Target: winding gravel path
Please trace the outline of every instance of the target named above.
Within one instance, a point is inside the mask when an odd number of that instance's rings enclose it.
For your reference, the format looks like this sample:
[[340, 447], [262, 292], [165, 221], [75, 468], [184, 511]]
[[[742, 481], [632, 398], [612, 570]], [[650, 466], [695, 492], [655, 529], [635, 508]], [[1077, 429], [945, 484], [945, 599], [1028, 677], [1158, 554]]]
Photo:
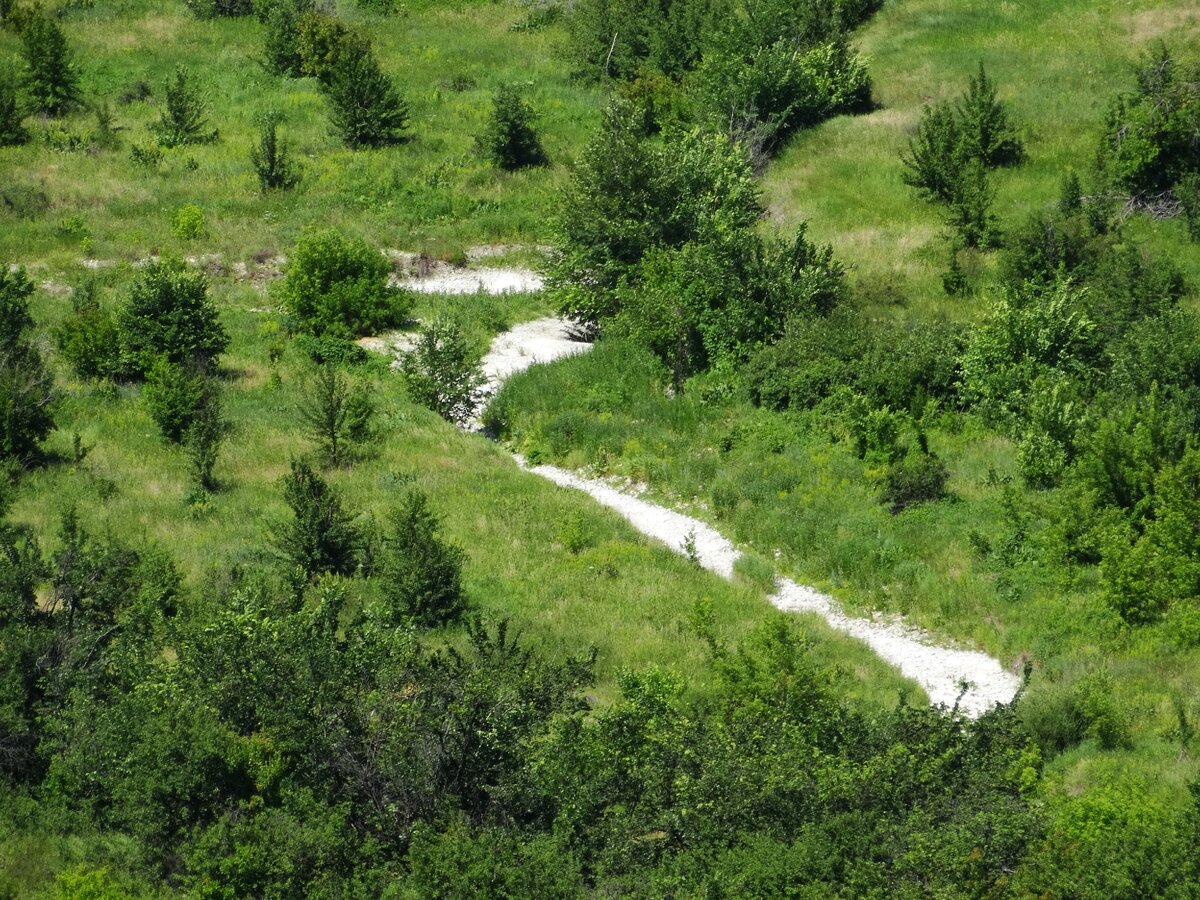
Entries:
[[[999, 661], [981, 652], [938, 646], [930, 636], [895, 619], [854, 617], [846, 614], [834, 598], [787, 579], [779, 579], [771, 601], [780, 610], [818, 614], [833, 628], [862, 641], [877, 654], [923, 687], [933, 704], [951, 706], [958, 699], [961, 712], [976, 717], [997, 704], [1011, 702], [1020, 684], [1019, 678], [1003, 668]], [[692, 552], [702, 568], [729, 579], [741, 552], [724, 536], [704, 522], [628, 494], [599, 479], [586, 478], [567, 470], [547, 465], [531, 466], [520, 456], [515, 457], [523, 469], [565, 487], [583, 491], [603, 505], [621, 514], [635, 529], [680, 553]], [[483, 361], [487, 397], [493, 395], [505, 379], [537, 363], [545, 363], [587, 351], [591, 345], [573, 339], [565, 322], [551, 318], [526, 322], [496, 337]], [[450, 293], [540, 289], [538, 276], [522, 270], [479, 269], [435, 275], [423, 280], [417, 289]]]

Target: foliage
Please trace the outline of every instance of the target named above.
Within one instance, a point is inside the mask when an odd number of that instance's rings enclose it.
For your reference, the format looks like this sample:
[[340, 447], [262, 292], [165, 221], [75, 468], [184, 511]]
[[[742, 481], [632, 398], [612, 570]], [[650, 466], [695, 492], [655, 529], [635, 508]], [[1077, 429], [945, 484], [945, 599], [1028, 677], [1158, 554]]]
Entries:
[[284, 498], [293, 515], [293, 519], [282, 526], [275, 537], [276, 545], [292, 565], [306, 580], [325, 573], [347, 575], [353, 573], [356, 563], [356, 547], [357, 535], [348, 515], [343, 511], [340, 496], [306, 460], [292, 458], [290, 471], [282, 480]]
[[466, 598], [462, 585], [461, 570], [465, 555], [461, 549], [440, 539], [437, 534], [439, 522], [428, 508], [427, 498], [420, 491], [410, 491], [392, 518], [390, 530], [385, 534], [380, 575], [385, 593], [384, 607], [379, 611], [383, 622], [397, 623], [405, 617], [427, 628], [445, 625], [460, 619], [466, 610]]
[[250, 15], [254, 10], [253, 0], [185, 0], [187, 7], [199, 19], [210, 19], [220, 17], [230, 17]]
[[522, 168], [547, 164], [548, 160], [534, 126], [536, 116], [532, 107], [510, 84], [502, 84], [493, 98], [493, 107], [485, 130], [478, 140], [478, 145], [486, 157], [497, 167], [510, 171]]
[[6, 475], [8, 466], [26, 464], [40, 458], [42, 442], [54, 428], [53, 409], [57, 396], [52, 377], [30, 335], [33, 324], [29, 311], [29, 297], [33, 292], [33, 285], [23, 269], [0, 265], [0, 458], [3, 462], [0, 476]]
[[277, 138], [278, 122], [275, 116], [269, 116], [261, 131], [259, 141], [251, 147], [250, 158], [263, 193], [273, 190], [289, 190], [299, 182], [299, 173], [290, 155], [287, 143]]
[[38, 3], [23, 12], [18, 29], [26, 66], [24, 81], [25, 88], [36, 110], [52, 116], [59, 116], [69, 112], [80, 100], [79, 75], [62, 29], [55, 17]]
[[653, 3], [642, 0], [585, 0], [573, 6], [567, 19], [569, 35], [569, 53], [580, 75], [590, 79], [631, 79], [646, 68], [655, 69], [673, 77], [680, 76], [698, 62], [709, 32], [720, 19], [722, 4], [708, 0], [674, 0], [668, 3]]
[[29, 135], [22, 123], [23, 115], [17, 90], [16, 80], [10, 69], [0, 67], [0, 146], [15, 146], [25, 143], [28, 139]]
[[319, 367], [299, 410], [309, 433], [318, 443], [322, 460], [327, 465], [337, 467], [346, 463], [353, 452], [371, 438], [371, 420], [375, 410], [369, 395], [360, 385], [352, 383], [335, 364], [327, 362]]
[[903, 459], [891, 464], [885, 473], [882, 494], [882, 498], [890, 507], [894, 515], [916, 504], [937, 501], [946, 497], [946, 486], [949, 476], [946, 466], [936, 454], [922, 450], [918, 452], [910, 451]]
[[173, 77], [164, 84], [165, 106], [158, 121], [152, 127], [159, 145], [168, 148], [214, 141], [217, 137], [217, 131], [209, 131], [206, 117], [208, 103], [199, 85], [195, 82], [189, 69], [184, 66], [176, 66]]
[[474, 416], [482, 399], [481, 389], [486, 380], [480, 367], [480, 354], [470, 345], [460, 324], [454, 320], [438, 318], [422, 328], [415, 347], [402, 358], [401, 366], [412, 400], [432, 410], [450, 422], [462, 425]]
[[116, 320], [111, 310], [102, 305], [99, 299], [97, 285], [94, 280], [87, 280], [72, 291], [72, 312], [56, 328], [55, 337], [59, 352], [80, 378], [87, 380], [113, 378], [121, 372], [119, 334]]
[[[1194, 242], [1200, 242], [1200, 173], [1190, 173], [1181, 178], [1175, 187], [1175, 191], [1183, 211], [1189, 238]], [[0, 122], [3, 122], [3, 113], [0, 111]]]
[[205, 276], [177, 259], [151, 261], [133, 280], [127, 300], [118, 310], [116, 319], [121, 355], [121, 371], [129, 377], [142, 378], [161, 357], [177, 366], [210, 366], [228, 345], [228, 335], [219, 320], [217, 309], [208, 296], [208, 283]]
[[200, 496], [216, 490], [218, 484], [213, 473], [226, 432], [226, 422], [222, 414], [220, 392], [212, 378], [205, 382], [205, 395], [201, 404], [184, 435], [184, 444], [190, 463], [194, 491]]
[[397, 91], [390, 77], [383, 72], [373, 52], [369, 50], [343, 53], [334, 65], [324, 89], [330, 108], [330, 118], [334, 131], [349, 149], [374, 148], [399, 143], [408, 124], [408, 107]]
[[614, 103], [606, 109], [601, 129], [585, 149], [562, 203], [555, 249], [548, 280], [551, 293], [564, 313], [586, 325], [599, 326], [620, 312], [617, 288], [651, 248], [674, 249], [692, 243], [703, 246], [722, 236], [731, 236], [752, 229], [762, 213], [758, 190], [743, 152], [720, 138], [689, 131], [670, 135], [660, 144], [649, 141], [638, 131], [635, 111], [626, 104]]
[[1101, 174], [1112, 186], [1136, 195], [1160, 193], [1171, 189], [1186, 175], [1200, 171], [1200, 164], [1196, 160], [1195, 145], [1200, 132], [1200, 88], [1194, 67], [1181, 63], [1166, 45], [1160, 42], [1146, 51], [1135, 74], [1136, 88], [1114, 99], [1106, 117], [1098, 151], [1097, 162]]
[[208, 382], [203, 374], [171, 362], [164, 357], [155, 361], [146, 374], [143, 398], [164, 439], [169, 443], [176, 444], [182, 443], [186, 434], [210, 401]]
[[313, 334], [343, 337], [374, 333], [401, 324], [411, 305], [411, 297], [404, 291], [390, 284], [387, 259], [363, 241], [349, 238], [332, 229], [307, 231], [299, 240], [290, 258], [285, 277], [276, 287], [274, 295], [295, 319], [300, 328]]
[[[312, 10], [302, 11], [296, 6], [299, 17], [296, 23], [294, 55], [299, 61], [299, 72], [289, 69], [281, 74], [301, 75], [315, 77], [324, 86], [328, 86], [337, 72], [350, 57], [369, 55], [372, 50], [364, 37], [351, 30], [338, 19], [330, 15]], [[292, 58], [286, 40], [289, 32], [283, 31], [278, 38], [280, 49], [274, 50], [269, 46], [269, 52], [282, 54], [279, 58], [290, 65]], [[288, 27], [281, 22], [281, 27]]]
[[205, 233], [206, 227], [204, 212], [197, 204], [185, 204], [175, 212], [172, 230], [176, 237], [183, 241], [193, 240], [200, 237]]

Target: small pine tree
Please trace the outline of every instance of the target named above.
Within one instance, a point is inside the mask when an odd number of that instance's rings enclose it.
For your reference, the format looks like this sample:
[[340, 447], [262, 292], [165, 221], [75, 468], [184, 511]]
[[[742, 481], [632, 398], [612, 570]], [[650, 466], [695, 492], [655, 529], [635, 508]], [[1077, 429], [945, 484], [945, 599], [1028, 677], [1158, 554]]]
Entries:
[[472, 350], [460, 326], [453, 321], [437, 319], [423, 330], [415, 348], [403, 358], [401, 367], [407, 381], [411, 399], [456, 424], [463, 424], [473, 416], [481, 400], [481, 388], [486, 381], [479, 364], [479, 355]]
[[271, 115], [264, 124], [259, 142], [252, 146], [250, 155], [252, 164], [258, 177], [262, 192], [273, 190], [286, 190], [294, 187], [299, 180], [299, 176], [289, 156], [287, 144], [279, 139], [277, 133], [278, 119]]
[[948, 223], [954, 228], [964, 247], [986, 249], [996, 246], [997, 238], [997, 222], [992, 210], [995, 194], [989, 182], [987, 171], [979, 160], [973, 158], [965, 168], [960, 177], [950, 201]]
[[0, 473], [40, 457], [42, 442], [54, 427], [52, 411], [56, 398], [52, 377], [41, 356], [30, 340], [28, 333], [34, 323], [29, 313], [28, 297], [33, 293], [33, 284], [22, 269], [11, 270], [7, 264], [0, 263]]
[[951, 203], [970, 155], [959, 119], [951, 105], [943, 103], [932, 107], [925, 108], [915, 136], [910, 142], [907, 154], [901, 156], [905, 171], [902, 177], [905, 183], [919, 190], [927, 199]]
[[330, 466], [340, 466], [348, 461], [351, 451], [369, 439], [374, 408], [366, 392], [358, 389], [331, 363], [326, 363], [320, 369], [299, 411], [310, 434], [319, 445], [323, 461]]
[[171, 444], [182, 444], [187, 433], [213, 398], [208, 379], [200, 372], [190, 367], [175, 365], [164, 357], [156, 361], [147, 374], [143, 397], [151, 416], [159, 427], [164, 440]]
[[534, 127], [535, 114], [532, 108], [515, 89], [508, 85], [502, 85], [493, 99], [493, 109], [485, 132], [478, 140], [479, 147], [487, 158], [498, 167], [510, 171], [526, 167], [544, 165], [548, 160]]
[[0, 69], [0, 146], [15, 146], [25, 143], [28, 139], [28, 133], [22, 124], [23, 117], [16, 86], [16, 80], [12, 73], [6, 69]]
[[37, 111], [54, 116], [62, 115], [75, 106], [79, 98], [79, 76], [73, 64], [69, 47], [61, 27], [55, 18], [38, 5], [25, 12], [20, 22], [20, 32], [26, 64], [25, 87]]
[[428, 508], [427, 499], [421, 491], [412, 491], [407, 495], [392, 521], [392, 530], [384, 539], [384, 557], [381, 568], [381, 575], [391, 605], [389, 618], [407, 615], [421, 625], [432, 627], [456, 621], [465, 611], [466, 603], [461, 584], [461, 568], [465, 555], [460, 548], [442, 541], [437, 536], [438, 520]]
[[297, 8], [296, 4], [284, 2], [272, 9], [267, 18], [263, 50], [263, 62], [266, 69], [273, 74], [292, 77], [299, 77], [304, 74], [302, 70], [303, 63], [299, 47], [299, 33], [301, 13]]
[[330, 118], [335, 131], [350, 149], [365, 147], [378, 147], [399, 142], [408, 122], [408, 109], [391, 80], [381, 69], [373, 52], [343, 54], [338, 60], [325, 91], [330, 105]]
[[159, 122], [152, 126], [160, 146], [170, 147], [209, 142], [216, 139], [217, 131], [208, 131], [206, 117], [207, 103], [200, 89], [194, 82], [189, 70], [183, 66], [177, 66], [173, 78], [165, 83], [165, 106]]
[[307, 461], [292, 459], [290, 473], [283, 478], [284, 498], [294, 517], [276, 536], [276, 545], [306, 579], [325, 573], [348, 575], [355, 569], [355, 551], [356, 535], [348, 515], [343, 511], [340, 496]]
[[1064, 179], [1061, 186], [1058, 207], [1059, 213], [1064, 216], [1071, 216], [1083, 210], [1083, 194], [1081, 182], [1077, 174], [1072, 170]]
[[967, 92], [959, 102], [958, 111], [964, 136], [972, 156], [988, 167], [1017, 163], [1023, 155], [1023, 147], [1010, 123], [1004, 105], [997, 99], [995, 85], [988, 77], [981, 61], [977, 75], [970, 79]]

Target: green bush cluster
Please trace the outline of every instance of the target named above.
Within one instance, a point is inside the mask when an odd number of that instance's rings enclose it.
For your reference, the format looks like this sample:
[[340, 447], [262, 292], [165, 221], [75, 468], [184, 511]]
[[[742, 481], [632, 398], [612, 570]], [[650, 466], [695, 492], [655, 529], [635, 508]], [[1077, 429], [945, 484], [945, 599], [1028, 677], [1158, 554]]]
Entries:
[[0, 490], [3, 490], [3, 479], [14, 476], [17, 468], [36, 461], [42, 457], [42, 443], [54, 427], [53, 410], [57, 396], [52, 376], [32, 339], [33, 320], [29, 312], [29, 299], [34, 287], [23, 269], [0, 264]]
[[294, 319], [298, 329], [314, 334], [341, 338], [381, 332], [402, 323], [412, 304], [411, 296], [405, 291], [391, 284], [389, 265], [385, 257], [362, 241], [348, 238], [334, 230], [309, 230], [298, 242], [290, 258], [285, 276], [274, 289], [274, 296]]

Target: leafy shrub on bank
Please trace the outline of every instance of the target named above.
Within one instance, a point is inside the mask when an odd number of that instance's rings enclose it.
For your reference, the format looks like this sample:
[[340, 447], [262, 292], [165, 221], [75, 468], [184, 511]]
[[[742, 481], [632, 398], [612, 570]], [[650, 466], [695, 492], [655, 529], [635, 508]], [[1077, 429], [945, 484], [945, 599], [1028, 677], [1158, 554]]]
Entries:
[[376, 333], [401, 324], [411, 307], [412, 299], [407, 292], [389, 283], [390, 269], [385, 257], [362, 240], [349, 238], [332, 229], [308, 231], [299, 240], [290, 258], [285, 277], [274, 289], [274, 296], [294, 318], [299, 328], [312, 334], [345, 337]]

